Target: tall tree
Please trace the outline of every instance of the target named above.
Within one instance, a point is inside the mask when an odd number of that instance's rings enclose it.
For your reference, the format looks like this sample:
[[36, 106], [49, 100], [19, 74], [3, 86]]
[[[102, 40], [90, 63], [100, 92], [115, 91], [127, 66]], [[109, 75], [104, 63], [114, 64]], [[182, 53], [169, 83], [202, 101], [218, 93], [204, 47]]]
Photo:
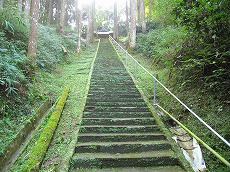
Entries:
[[152, 8], [153, 0], [148, 0], [148, 6], [149, 12], [148, 17], [148, 21], [151, 21], [152, 17]]
[[117, 3], [115, 0], [114, 5], [114, 25], [113, 38], [116, 40], [118, 40], [118, 22], [117, 7]]
[[38, 32], [37, 34], [38, 26], [39, 10], [39, 6], [40, 0], [31, 0], [31, 12], [30, 29], [28, 45], [28, 57], [29, 57], [31, 61], [34, 66], [36, 65], [36, 58], [37, 46], [37, 42]]
[[145, 13], [145, 7], [144, 0], [139, 0], [139, 5], [140, 15], [141, 25], [143, 34], [144, 33], [146, 32], [146, 28]]
[[82, 20], [81, 22], [82, 16], [82, 10], [80, 9], [78, 9], [78, 24], [77, 22], [78, 28], [77, 26], [78, 30], [78, 41], [77, 52], [80, 57], [81, 47], [81, 40], [82, 26]]
[[80, 21], [79, 15], [80, 17], [79, 13], [80, 11], [79, 2], [78, 1], [80, 0], [75, 0], [75, 10], [76, 18], [75, 17], [76, 24], [76, 31], [79, 31], [78, 27], [79, 29], [79, 19]]
[[67, 0], [63, 0], [61, 1], [61, 5], [60, 20], [60, 24], [61, 30], [64, 28], [65, 24], [65, 20], [66, 8]]
[[27, 16], [25, 17], [28, 18], [29, 18], [30, 14], [30, 10], [31, 0], [25, 0], [25, 9], [24, 10]]
[[22, 10], [22, 0], [18, 0], [18, 7], [21, 12]]
[[136, 15], [137, 7], [136, 0], [130, 0], [130, 29], [129, 34], [130, 32], [129, 37], [129, 47], [132, 49], [134, 49], [136, 44]]
[[53, 16], [53, 12], [54, 0], [49, 0], [49, 4], [48, 17], [48, 24], [50, 25], [52, 22]]
[[137, 0], [137, 13], [138, 13], [137, 17], [138, 17], [137, 21], [139, 28], [141, 25], [141, 18], [140, 5], [140, 0]]
[[[96, 8], [95, 4], [96, 6], [95, 0], [92, 0], [92, 28], [91, 29], [92, 37], [94, 32], [95, 26], [96, 16], [95, 18], [96, 14], [96, 9], [94, 8]], [[93, 36], [92, 40], [94, 38]]]
[[93, 27], [92, 29], [93, 25], [93, 21], [94, 23], [93, 18], [93, 3], [91, 2], [88, 6], [88, 22], [87, 27], [86, 42], [86, 47], [89, 47], [89, 43], [93, 40]]
[[126, 27], [127, 35], [128, 37], [129, 29], [129, 13], [128, 4], [128, 0], [126, 0]]
[[4, 7], [3, 6], [3, 4], [4, 0], [0, 0], [0, 8]]

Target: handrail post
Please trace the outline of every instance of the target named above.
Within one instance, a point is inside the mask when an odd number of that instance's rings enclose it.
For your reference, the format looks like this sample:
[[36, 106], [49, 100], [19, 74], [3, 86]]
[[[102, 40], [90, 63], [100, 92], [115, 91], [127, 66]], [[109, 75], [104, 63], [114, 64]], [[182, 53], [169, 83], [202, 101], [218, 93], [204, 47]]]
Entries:
[[155, 106], [156, 104], [156, 89], [157, 83], [155, 77], [154, 79], [154, 97], [153, 102]]
[[128, 56], [126, 52], [126, 65], [128, 68]]
[[136, 77], [137, 70], [136, 61], [134, 59], [134, 77]]

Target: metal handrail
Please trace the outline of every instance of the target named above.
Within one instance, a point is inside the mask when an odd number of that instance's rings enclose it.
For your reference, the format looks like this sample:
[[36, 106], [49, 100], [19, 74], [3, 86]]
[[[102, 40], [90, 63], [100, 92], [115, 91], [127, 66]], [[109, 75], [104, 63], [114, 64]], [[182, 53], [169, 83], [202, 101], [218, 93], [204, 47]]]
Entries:
[[227, 145], [230, 147], [230, 143], [224, 138], [216, 131], [210, 126], [201, 118], [194, 112], [184, 103], [177, 97], [165, 86], [153, 75], [146, 69], [131, 55], [122, 47], [110, 36], [109, 37], [110, 41], [116, 44], [118, 47], [119, 48], [125, 52], [126, 56], [126, 67], [127, 65], [127, 55], [133, 59], [135, 63], [134, 62], [134, 67], [136, 71], [136, 67], [135, 65], [137, 64], [148, 74], [154, 79], [154, 105], [158, 106], [157, 105], [156, 100], [156, 83], [160, 84], [169, 94], [173, 97], [184, 107], [191, 113], [202, 123], [211, 131], [218, 137]]
[[[110, 40], [112, 40], [126, 53], [146, 72], [158, 83], [172, 96], [183, 106], [190, 112], [199, 120], [208, 128], [217, 136], [230, 147], [230, 143], [225, 139], [218, 133], [213, 129], [201, 118], [194, 112], [184, 103], [177, 97], [165, 86], [153, 75], [146, 69], [131, 55], [122, 47], [110, 36]], [[154, 102], [154, 105], [156, 105], [156, 102]], [[157, 95], [154, 95], [155, 99], [156, 98], [155, 96]]]

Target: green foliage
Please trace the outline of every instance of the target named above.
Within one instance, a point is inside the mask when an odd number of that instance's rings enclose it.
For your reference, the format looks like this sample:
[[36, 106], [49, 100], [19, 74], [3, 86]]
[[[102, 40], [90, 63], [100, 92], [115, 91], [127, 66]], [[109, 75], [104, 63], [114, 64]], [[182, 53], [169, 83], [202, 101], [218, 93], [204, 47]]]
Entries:
[[60, 98], [55, 107], [54, 111], [51, 116], [41, 134], [36, 144], [31, 153], [29, 158], [25, 164], [22, 169], [23, 172], [25, 171], [26, 172], [31, 171], [38, 170], [41, 163], [45, 155], [47, 149], [49, 145], [55, 130], [63, 109], [66, 102], [67, 97], [70, 89], [70, 87], [66, 87], [63, 91], [63, 92]]
[[182, 0], [152, 0], [151, 4], [149, 6], [149, 10], [151, 10], [152, 16], [151, 16], [153, 21], [160, 24], [164, 26], [166, 25], [170, 25], [175, 23], [174, 19], [175, 19], [173, 12], [173, 8], [178, 1], [180, 2]]
[[51, 70], [57, 63], [61, 61], [62, 57], [61, 41], [61, 37], [56, 33], [55, 28], [50, 28], [47, 26], [45, 26], [39, 25], [38, 34], [38, 46], [37, 59], [37, 63], [38, 67], [45, 69]]
[[224, 100], [229, 99], [230, 91], [229, 87], [230, 77], [230, 53], [229, 49], [230, 39], [230, 21], [229, 17], [230, 13], [229, 7], [230, 5], [230, 1], [226, 0], [220, 1], [216, 0], [206, 1], [208, 0], [199, 1], [182, 1], [178, 3], [174, 10], [178, 20], [182, 25], [186, 26], [187, 30], [191, 32], [189, 38], [185, 40], [182, 50], [176, 55], [179, 57], [176, 61], [179, 67], [183, 72], [185, 78], [189, 78], [190, 81], [195, 80], [202, 84], [212, 91], [218, 93], [218, 99], [222, 99]]
[[153, 59], [153, 63], [157, 64], [159, 62], [164, 62], [160, 64], [164, 64], [170, 67], [172, 64], [173, 59], [176, 57], [177, 52], [181, 50], [183, 42], [183, 40], [186, 36], [186, 32], [183, 27], [169, 26], [165, 27], [156, 29], [151, 31], [146, 34], [138, 34], [137, 39], [136, 50], [139, 52], [144, 53], [147, 57], [151, 57]]
[[0, 9], [1, 16], [0, 19], [0, 57], [0, 91], [8, 96], [17, 93], [18, 89], [26, 82], [26, 71], [23, 69], [27, 68], [26, 61], [25, 49], [26, 45], [24, 41], [27, 36], [27, 26], [23, 23], [19, 13], [11, 8]]

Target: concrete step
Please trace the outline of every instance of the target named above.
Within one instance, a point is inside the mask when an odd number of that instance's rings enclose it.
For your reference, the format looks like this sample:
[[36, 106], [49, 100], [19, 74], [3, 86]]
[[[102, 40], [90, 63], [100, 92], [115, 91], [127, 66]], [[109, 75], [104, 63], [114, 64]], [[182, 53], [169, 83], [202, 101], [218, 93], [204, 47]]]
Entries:
[[87, 126], [83, 125], [82, 127], [81, 125], [80, 132], [83, 133], [139, 133], [154, 132], [158, 132], [160, 131], [158, 126], [154, 125], [150, 125], [136, 126], [137, 125], [131, 126], [132, 125], [126, 126], [128, 125], [124, 126], [123, 125], [119, 126], [113, 126], [109, 125], [109, 126], [104, 125], [98, 126], [100, 125], [91, 125]]
[[134, 107], [146, 107], [146, 105], [144, 101], [140, 101], [142, 102], [88, 102], [87, 101], [86, 106], [102, 106], [106, 107], [104, 106], [113, 107], [120, 107], [120, 106], [124, 107], [128, 106], [129, 108], [129, 106]]
[[144, 152], [162, 150], [169, 150], [171, 147], [167, 140], [161, 140], [159, 141], [144, 141], [124, 142], [91, 142], [81, 143], [77, 144], [75, 151], [75, 153], [119, 153], [127, 153]]
[[119, 78], [121, 79], [111, 80], [94, 80], [96, 81], [91, 80], [90, 84], [94, 85], [101, 84], [118, 85], [120, 85], [127, 84], [134, 85], [134, 83], [132, 79], [131, 78], [129, 79], [125, 79]]
[[165, 166], [163, 167], [131, 167], [115, 168], [85, 168], [71, 169], [70, 172], [185, 172], [181, 167], [177, 166]]
[[91, 86], [89, 91], [93, 90], [94, 91], [104, 91], [102, 90], [109, 91], [136, 91], [138, 90], [134, 87], [128, 87], [127, 89], [127, 86], [124, 90], [124, 87], [115, 87], [105, 88], [107, 89], [99, 87], [92, 85]]
[[122, 93], [112, 92], [114, 93], [110, 92], [112, 93], [108, 92], [110, 93], [90, 93], [89, 92], [88, 97], [100, 97], [98, 98], [105, 97], [110, 97], [125, 98], [134, 98], [139, 97], [137, 98], [141, 97], [141, 95], [137, 93], [131, 93], [133, 94], [126, 93]]
[[126, 76], [128, 77], [118, 77], [110, 78], [112, 77], [108, 78], [104, 78], [100, 77], [102, 78], [97, 78], [95, 77], [91, 79], [91, 83], [99, 83], [97, 82], [104, 83], [108, 83], [108, 82], [112, 83], [116, 83], [119, 82], [117, 83], [122, 82], [122, 83], [124, 82], [128, 82], [133, 83], [133, 81], [130, 76]]
[[81, 125], [151, 125], [155, 124], [155, 120], [152, 118], [83, 118]]
[[146, 107], [116, 107], [100, 106], [89, 106], [85, 107], [85, 112], [149, 112], [149, 109]]
[[178, 160], [174, 155], [172, 151], [168, 150], [164, 150], [162, 151], [152, 151], [144, 152], [119, 154], [101, 153], [78, 153], [74, 155], [72, 160], [72, 164], [75, 168], [94, 167], [101, 168], [132, 167], [137, 167], [158, 166], [171, 166], [175, 165], [176, 167], [179, 163]]
[[105, 101], [114, 102], [139, 102], [144, 100], [140, 97], [131, 98], [129, 97], [123, 98], [125, 97], [120, 98], [122, 97], [99, 97], [93, 96], [95, 97], [87, 97], [87, 101], [94, 102], [103, 101], [107, 102]]
[[97, 113], [93, 112], [84, 112], [83, 117], [86, 118], [135, 118], [148, 117], [152, 117], [152, 116], [151, 112], [95, 112]]
[[152, 132], [150, 133], [99, 133], [79, 133], [78, 140], [78, 142], [82, 143], [83, 142], [88, 142], [92, 141], [101, 142], [116, 142], [120, 141], [124, 142], [137, 141], [150, 141], [165, 140], [166, 138], [164, 134], [160, 132], [156, 132], [152, 133]]
[[110, 90], [94, 90], [90, 89], [88, 94], [92, 94], [96, 95], [100, 94], [98, 95], [103, 94], [107, 94], [105, 95], [110, 94], [116, 94], [114, 93], [119, 94], [139, 94], [140, 95], [139, 91], [135, 90], [115, 90], [117, 91], [112, 90], [108, 89]]

